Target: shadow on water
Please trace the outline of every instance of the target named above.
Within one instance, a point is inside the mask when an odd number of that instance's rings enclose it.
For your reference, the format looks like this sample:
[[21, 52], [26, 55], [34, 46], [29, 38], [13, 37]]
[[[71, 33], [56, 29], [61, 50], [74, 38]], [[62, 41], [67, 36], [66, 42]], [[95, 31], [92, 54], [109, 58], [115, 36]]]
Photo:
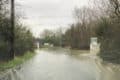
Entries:
[[10, 70], [0, 75], [0, 80], [118, 80], [120, 79], [119, 75], [120, 73], [120, 69], [119, 65], [115, 65], [108, 63], [103, 63], [103, 61], [98, 58], [98, 57], [94, 55], [90, 55], [89, 52], [90, 51], [78, 51], [66, 49], [58, 48], [54, 49], [49, 49], [37, 50], [36, 53], [37, 53], [35, 57], [29, 61], [25, 63], [19, 67]]

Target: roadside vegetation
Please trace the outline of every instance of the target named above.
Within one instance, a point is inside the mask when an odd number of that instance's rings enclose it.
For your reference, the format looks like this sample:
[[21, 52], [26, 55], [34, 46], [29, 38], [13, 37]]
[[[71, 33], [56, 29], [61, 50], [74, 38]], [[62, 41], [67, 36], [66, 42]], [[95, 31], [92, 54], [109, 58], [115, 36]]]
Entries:
[[98, 26], [96, 30], [96, 34], [99, 39], [100, 43], [101, 43], [99, 56], [105, 61], [111, 62], [114, 63], [120, 64], [120, 39], [119, 35], [120, 31], [120, 0], [105, 0], [107, 1], [102, 1], [102, 3], [104, 3], [100, 5], [103, 5], [104, 4], [106, 7], [102, 8], [102, 11], [103, 9], [105, 15], [101, 17], [99, 21], [98, 22]]
[[7, 69], [13, 68], [19, 66], [25, 62], [26, 61], [32, 58], [35, 54], [34, 54], [31, 52], [27, 52], [22, 56], [17, 56], [12, 60], [5, 62], [0, 62], [0, 71], [3, 71]]
[[9, 0], [0, 0], [0, 69], [4, 69], [13, 67], [17, 65], [18, 64], [22, 63], [23, 60], [25, 60], [31, 56], [32, 56], [32, 54], [29, 54], [26, 52], [30, 51], [30, 53], [32, 53], [34, 50], [35, 49], [34, 44], [34, 38], [30, 30], [25, 27], [27, 26], [25, 26], [21, 23], [20, 22], [18, 17], [17, 16], [17, 12], [15, 16], [16, 18], [15, 17], [14, 36], [14, 52], [13, 54], [12, 52], [13, 56], [11, 56], [11, 37], [14, 35], [11, 35], [12, 30], [10, 29], [12, 28], [11, 25], [11, 18], [9, 17], [10, 13], [10, 9], [9, 11], [8, 7], [10, 4]]

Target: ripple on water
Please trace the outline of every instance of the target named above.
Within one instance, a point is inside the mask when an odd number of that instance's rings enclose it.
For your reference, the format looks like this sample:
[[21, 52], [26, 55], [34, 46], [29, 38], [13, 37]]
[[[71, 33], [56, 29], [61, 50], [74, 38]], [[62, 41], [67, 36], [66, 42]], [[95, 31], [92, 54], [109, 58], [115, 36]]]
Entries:
[[[97, 57], [88, 55], [73, 55], [73, 53], [77, 53], [75, 52], [77, 51], [72, 52], [72, 55], [71, 54], [69, 50], [64, 50], [60, 49], [60, 50], [42, 50], [35, 52], [37, 53], [35, 57], [21, 66], [21, 68], [17, 68], [12, 70], [1, 78], [0, 79], [1, 80], [119, 80], [120, 78], [119, 76], [120, 72], [120, 68], [116, 66], [105, 64], [102, 63]], [[78, 53], [78, 50], [77, 52]]]

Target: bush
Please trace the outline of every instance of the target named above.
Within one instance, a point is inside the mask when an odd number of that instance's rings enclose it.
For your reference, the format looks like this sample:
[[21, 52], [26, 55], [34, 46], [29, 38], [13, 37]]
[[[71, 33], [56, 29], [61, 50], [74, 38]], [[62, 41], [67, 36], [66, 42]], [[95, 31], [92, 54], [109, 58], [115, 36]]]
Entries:
[[22, 26], [17, 25], [16, 29], [15, 30], [16, 34], [15, 35], [15, 55], [22, 55], [27, 51], [33, 51], [34, 50], [34, 46], [33, 42], [34, 44], [34, 39], [31, 32], [24, 27]]
[[[29, 51], [33, 51], [34, 49], [34, 39], [32, 33], [22, 25], [21, 24], [17, 24], [15, 27], [14, 34], [15, 32], [15, 39], [14, 37], [15, 40], [15, 44], [14, 42], [15, 46], [15, 54], [16, 56], [21, 55], [22, 55], [26, 52]], [[10, 24], [10, 20], [6, 18], [4, 19], [0, 19], [2, 20], [0, 26], [0, 59], [4, 60], [2, 59], [8, 60], [9, 59], [10, 45], [9, 40], [10, 42], [10, 37], [9, 39], [10, 36], [9, 31], [10, 33], [10, 28], [9, 30]]]
[[119, 46], [120, 42], [120, 36], [119, 38], [120, 26], [119, 28], [120, 24], [120, 23], [114, 22], [109, 18], [108, 19], [104, 18], [103, 20], [102, 18], [98, 25], [100, 26], [97, 28], [96, 33], [99, 38], [101, 44], [100, 49], [101, 49], [100, 52], [99, 56], [104, 60], [107, 61], [116, 63], [120, 63], [120, 58], [119, 60], [120, 56], [120, 44]]

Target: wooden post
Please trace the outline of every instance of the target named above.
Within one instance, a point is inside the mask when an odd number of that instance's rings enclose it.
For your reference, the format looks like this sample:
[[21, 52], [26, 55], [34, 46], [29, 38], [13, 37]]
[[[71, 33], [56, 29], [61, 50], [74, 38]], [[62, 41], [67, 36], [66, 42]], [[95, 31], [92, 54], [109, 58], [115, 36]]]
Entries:
[[10, 33], [11, 31], [10, 36], [10, 54], [9, 58], [12, 59], [14, 58], [14, 33], [15, 21], [15, 4], [14, 0], [11, 0], [11, 24]]

